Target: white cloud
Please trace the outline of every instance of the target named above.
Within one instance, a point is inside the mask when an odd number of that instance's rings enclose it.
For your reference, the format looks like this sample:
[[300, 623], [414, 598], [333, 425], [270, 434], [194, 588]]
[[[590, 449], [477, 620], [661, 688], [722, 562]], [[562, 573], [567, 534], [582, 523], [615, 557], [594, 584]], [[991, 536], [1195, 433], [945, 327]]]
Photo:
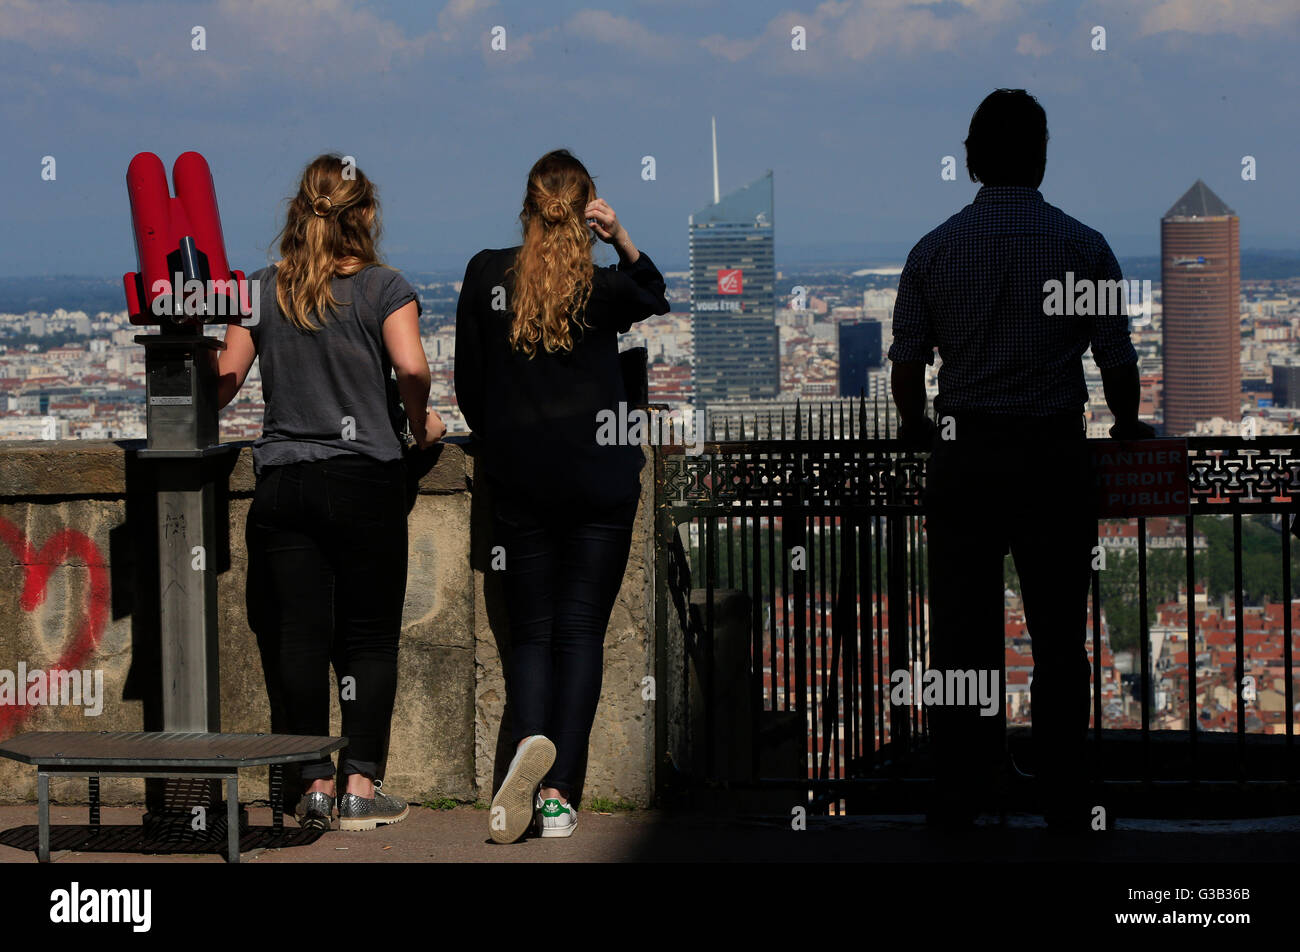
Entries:
[[37, 50], [47, 50], [71, 44], [83, 45], [95, 37], [108, 35], [113, 25], [112, 11], [103, 3], [74, 4], [65, 0], [0, 0], [0, 37], [17, 41]]
[[440, 30], [451, 31], [459, 27], [479, 14], [495, 6], [495, 0], [450, 0], [439, 14], [437, 19]]
[[[237, 24], [241, 41], [251, 48], [268, 51], [290, 63], [324, 66], [328, 69], [387, 69], [395, 60], [422, 54], [437, 35], [431, 32], [409, 37], [396, 23], [383, 19], [353, 0], [301, 0], [291, 5], [274, 0], [218, 0], [215, 11], [221, 23], [232, 26]], [[201, 13], [192, 16], [201, 22]]]
[[827, 51], [836, 59], [863, 60], [881, 55], [955, 51], [977, 30], [1010, 18], [1033, 0], [954, 0], [963, 9], [952, 11], [953, 0], [827, 0], [808, 12], [790, 11], [773, 18], [758, 36], [741, 37], [714, 34], [700, 39], [700, 44], [710, 52], [734, 62], [748, 58], [762, 50], [773, 52], [789, 50], [792, 27], [803, 26], [807, 33], [808, 55], [803, 62], [830, 63]]
[[1208, 34], [1225, 34], [1246, 35], [1264, 31], [1289, 28], [1293, 30], [1300, 25], [1300, 4], [1293, 0], [1164, 0], [1144, 15], [1141, 21], [1139, 35], [1143, 36], [1174, 31]]
[[738, 62], [752, 55], [763, 43], [763, 38], [740, 38], [717, 34], [713, 34], [700, 39], [699, 43], [706, 50], [714, 55], [732, 62]]
[[676, 52], [676, 40], [655, 33], [636, 21], [602, 10], [584, 9], [568, 20], [567, 31], [580, 35], [583, 39], [620, 47], [643, 56], [661, 58]]
[[[401, 58], [421, 55], [439, 35], [432, 31], [411, 37], [397, 24], [373, 13], [357, 0], [300, 0], [292, 5], [273, 0], [216, 0], [212, 3], [182, 6], [140, 2], [118, 3], [49, 0], [0, 0], [0, 35], [38, 52], [70, 55], [86, 50], [131, 61], [143, 72], [161, 69], [164, 77], [175, 69], [202, 70], [217, 65], [189, 57], [192, 26], [203, 26], [207, 34], [207, 59], [229, 71], [260, 64], [268, 52], [287, 66], [317, 66], [326, 71], [344, 67], [350, 71], [386, 70]], [[468, 11], [485, 7], [485, 0], [450, 0], [451, 23]]]
[[1021, 34], [1018, 38], [1016, 52], [1021, 55], [1027, 55], [1035, 57], [1043, 57], [1052, 52], [1055, 48], [1044, 41], [1035, 32]]

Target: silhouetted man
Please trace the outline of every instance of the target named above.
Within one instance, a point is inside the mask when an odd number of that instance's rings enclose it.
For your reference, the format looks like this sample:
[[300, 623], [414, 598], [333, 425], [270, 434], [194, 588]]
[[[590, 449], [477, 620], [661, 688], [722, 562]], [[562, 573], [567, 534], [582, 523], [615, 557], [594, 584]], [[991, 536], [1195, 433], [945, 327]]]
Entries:
[[[1086, 642], [1087, 598], [1097, 534], [1095, 499], [1083, 418], [1087, 395], [1081, 357], [1090, 346], [1115, 420], [1111, 435], [1121, 439], [1151, 438], [1153, 429], [1138, 421], [1139, 379], [1123, 299], [1102, 293], [1099, 307], [1058, 308], [1048, 304], [1050, 281], [1079, 291], [1090, 281], [1102, 292], [1123, 277], [1104, 236], [1045, 202], [1038, 189], [1044, 174], [1048, 136], [1044, 109], [1024, 90], [998, 89], [973, 114], [966, 143], [968, 176], [982, 186], [971, 203], [922, 239], [910, 253], [900, 279], [893, 318], [892, 387], [904, 440], [931, 448], [925, 498], [930, 577], [930, 668], [942, 672], [1001, 672], [1004, 659], [1003, 555], [1010, 550], [1019, 574], [1034, 663], [1031, 700], [1036, 763], [1045, 816], [1052, 828], [1087, 829], [1089, 812], [1083, 781], [1090, 694]], [[1005, 759], [1005, 686], [994, 717], [983, 715], [975, 700], [948, 695], [926, 705], [939, 784], [929, 821], [944, 827], [969, 827], [997, 784]], [[937, 348], [941, 359], [934, 421], [925, 415], [924, 369]]]

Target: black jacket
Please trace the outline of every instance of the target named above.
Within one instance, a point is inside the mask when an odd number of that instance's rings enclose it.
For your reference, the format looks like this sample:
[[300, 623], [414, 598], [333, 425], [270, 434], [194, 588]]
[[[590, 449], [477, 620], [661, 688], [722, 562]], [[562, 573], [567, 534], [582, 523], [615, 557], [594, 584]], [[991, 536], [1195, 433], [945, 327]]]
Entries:
[[[469, 261], [457, 306], [455, 388], [460, 409], [480, 445], [479, 468], [498, 489], [541, 505], [616, 506], [637, 495], [644, 454], [638, 445], [601, 445], [597, 443], [598, 415], [603, 409], [617, 412], [626, 399], [617, 350], [617, 336], [635, 322], [668, 311], [663, 276], [643, 251], [635, 262], [595, 268], [590, 296], [581, 322], [570, 318], [574, 344], [572, 351], [548, 353], [539, 347], [532, 359], [510, 348], [508, 335], [512, 320], [513, 275], [507, 275], [519, 248], [482, 250]], [[496, 288], [504, 288], [505, 310], [493, 310], [494, 299], [502, 300]]]

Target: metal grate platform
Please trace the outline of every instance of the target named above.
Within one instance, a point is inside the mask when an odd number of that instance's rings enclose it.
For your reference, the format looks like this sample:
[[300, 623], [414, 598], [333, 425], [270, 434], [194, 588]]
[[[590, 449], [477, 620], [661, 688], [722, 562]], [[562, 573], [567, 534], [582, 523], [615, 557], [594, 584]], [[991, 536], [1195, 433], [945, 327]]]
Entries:
[[[51, 776], [89, 776], [91, 826], [99, 826], [99, 781], [101, 776], [183, 779], [226, 780], [228, 862], [239, 862], [238, 769], [270, 765], [272, 791], [279, 791], [282, 765], [318, 759], [346, 746], [346, 738], [292, 735], [159, 732], [101, 732], [26, 732], [0, 743], [0, 756], [38, 767], [39, 833], [38, 860], [50, 861], [49, 780]], [[282, 827], [283, 815], [278, 796], [272, 796], [275, 830]]]

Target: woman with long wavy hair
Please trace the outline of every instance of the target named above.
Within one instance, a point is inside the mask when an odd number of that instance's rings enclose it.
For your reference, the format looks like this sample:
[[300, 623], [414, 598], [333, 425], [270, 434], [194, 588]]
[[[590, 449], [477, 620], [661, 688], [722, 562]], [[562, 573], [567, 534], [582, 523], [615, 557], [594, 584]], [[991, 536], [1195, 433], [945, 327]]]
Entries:
[[[498, 842], [513, 842], [536, 820], [540, 836], [568, 836], [576, 829], [577, 809], [570, 799], [580, 781], [603, 674], [603, 639], [626, 566], [640, 490], [641, 447], [598, 439], [598, 422], [627, 401], [617, 352], [617, 335], [638, 320], [669, 311], [663, 277], [645, 253], [638, 250], [580, 162], [564, 149], [545, 154], [529, 172], [520, 219], [524, 241], [514, 248], [480, 251], [468, 264], [457, 307], [455, 383], [459, 406], [481, 447], [478, 466], [491, 485], [494, 502], [494, 542], [505, 556], [504, 587], [511, 626], [507, 683], [516, 752], [492, 804], [489, 835]], [[592, 263], [596, 236], [615, 247], [620, 261], [606, 268]]]
[[[416, 444], [427, 448], [446, 432], [438, 413], [427, 408], [431, 377], [419, 335], [417, 293], [398, 272], [381, 264], [376, 249], [381, 214], [374, 186], [360, 170], [330, 154], [309, 163], [289, 207], [280, 243], [281, 261], [250, 276], [261, 299], [262, 320], [253, 327], [230, 326], [220, 361], [219, 406], [225, 407], [241, 388], [255, 357], [259, 360], [264, 402], [263, 432], [252, 447], [256, 484], [246, 529], [249, 558], [249, 619], [262, 644], [270, 692], [283, 710], [287, 734], [329, 735], [331, 662], [338, 680], [343, 733], [349, 740], [340, 760], [347, 790], [336, 800], [341, 830], [365, 830], [404, 819], [408, 805], [383, 791], [381, 778], [396, 691], [398, 646], [407, 572], [407, 508], [402, 444], [390, 412], [388, 381], [394, 372]], [[329, 757], [302, 766], [305, 790], [295, 812], [304, 828], [329, 829], [336, 803], [335, 768]]]

